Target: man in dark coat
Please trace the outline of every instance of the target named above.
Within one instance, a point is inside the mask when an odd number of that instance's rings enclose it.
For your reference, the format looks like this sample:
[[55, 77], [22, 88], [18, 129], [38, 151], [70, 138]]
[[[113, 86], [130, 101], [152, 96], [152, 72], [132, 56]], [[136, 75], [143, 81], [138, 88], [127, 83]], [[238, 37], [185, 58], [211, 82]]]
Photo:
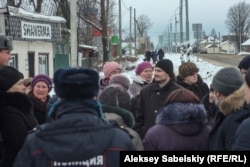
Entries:
[[246, 104], [248, 108], [248, 113], [247, 117], [243, 117], [239, 120], [238, 121], [240, 124], [236, 132], [234, 144], [232, 148], [233, 150], [242, 151], [249, 151], [250, 149], [250, 133], [249, 129], [250, 125], [250, 108], [249, 110], [250, 102], [250, 70], [249, 68], [245, 74], [245, 82], [246, 84], [244, 86], [244, 98], [246, 102]]
[[244, 102], [244, 90], [242, 86], [244, 81], [240, 71], [233, 67], [225, 67], [217, 72], [214, 77], [211, 85], [214, 90], [213, 94], [215, 99], [215, 103], [220, 111], [216, 113], [215, 120], [215, 125], [210, 135], [209, 144], [209, 150], [216, 151], [226, 151], [231, 150], [233, 145], [236, 131], [239, 125], [239, 120], [244, 117], [249, 113], [248, 108]]
[[101, 166], [116, 167], [120, 165], [119, 156], [121, 150], [134, 150], [134, 148], [130, 136], [124, 131], [116, 127], [109, 122], [103, 119], [103, 115], [100, 103], [96, 98], [99, 88], [98, 83], [99, 79], [99, 75], [95, 70], [84, 68], [72, 68], [68, 69], [60, 69], [55, 72], [54, 77], [55, 92], [60, 99], [53, 104], [48, 113], [48, 116], [53, 120], [49, 123], [39, 126], [37, 130], [29, 135], [28, 136], [23, 147], [19, 153], [14, 165], [14, 167], [36, 167], [59, 166]]
[[173, 65], [171, 60], [167, 59], [164, 59], [160, 61], [155, 65], [155, 69], [154, 80], [155, 82], [142, 89], [139, 95], [137, 106], [135, 113], [136, 121], [135, 127], [134, 129], [138, 132], [142, 139], [143, 139], [145, 134], [149, 128], [153, 126], [155, 123], [156, 116], [164, 105], [164, 103], [169, 94], [173, 91], [177, 89], [181, 89], [182, 87], [176, 83], [175, 82], [175, 76], [173, 70]]
[[164, 51], [160, 48], [157, 53], [159, 56], [158, 55], [160, 61], [161, 60], [164, 58]]

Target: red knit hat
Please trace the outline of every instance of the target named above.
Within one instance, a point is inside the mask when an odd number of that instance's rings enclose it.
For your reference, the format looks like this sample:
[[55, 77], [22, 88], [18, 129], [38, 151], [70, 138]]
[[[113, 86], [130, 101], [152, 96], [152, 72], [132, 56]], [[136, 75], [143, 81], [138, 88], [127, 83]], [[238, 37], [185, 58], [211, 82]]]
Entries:
[[153, 68], [152, 64], [146, 61], [145, 61], [141, 63], [137, 65], [137, 66], [135, 71], [136, 75], [140, 75], [145, 69], [149, 68]]
[[106, 62], [103, 67], [103, 72], [106, 79], [114, 70], [118, 69], [122, 70], [121, 65], [118, 63], [114, 61], [109, 61], [111, 62]]

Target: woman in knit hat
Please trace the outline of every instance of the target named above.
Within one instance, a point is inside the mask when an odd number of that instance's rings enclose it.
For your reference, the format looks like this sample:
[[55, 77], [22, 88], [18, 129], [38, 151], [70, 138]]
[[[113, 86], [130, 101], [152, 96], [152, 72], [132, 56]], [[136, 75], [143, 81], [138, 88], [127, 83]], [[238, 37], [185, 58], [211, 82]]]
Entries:
[[182, 150], [180, 151], [208, 150], [208, 139], [211, 128], [207, 124], [206, 126], [207, 120], [206, 112], [204, 107], [201, 103], [199, 98], [190, 91], [186, 89], [179, 89], [174, 91], [167, 97], [166, 101], [165, 106], [157, 116], [156, 120], [156, 124], [148, 130], [143, 140], [143, 143], [145, 150], [158, 151], [173, 151]]
[[198, 96], [201, 101], [203, 97], [209, 93], [209, 88], [207, 84], [203, 81], [201, 77], [198, 73], [199, 72], [199, 68], [197, 68], [196, 64], [192, 62], [188, 62], [184, 63], [179, 66], [179, 73], [176, 78], [176, 82], [183, 87], [191, 91], [196, 95]]
[[99, 94], [109, 85], [109, 81], [112, 77], [113, 76], [117, 74], [121, 74], [122, 70], [122, 68], [120, 64], [114, 61], [109, 61], [111, 62], [106, 62], [103, 67], [104, 78], [101, 78], [99, 82]]
[[3, 145], [3, 167], [12, 167], [15, 159], [19, 150], [20, 150], [29, 131], [36, 127], [37, 121], [32, 112], [32, 103], [24, 92], [25, 91], [25, 87], [23, 83], [23, 75], [19, 71], [12, 67], [8, 66], [0, 67], [0, 126], [1, 134], [4, 140]]
[[52, 87], [52, 80], [47, 75], [43, 74], [39, 74], [34, 77], [31, 83], [31, 88], [32, 90], [28, 95], [32, 101], [34, 105], [34, 113], [39, 123], [40, 124], [46, 123], [45, 122], [46, 114], [47, 104], [50, 98], [49, 92], [51, 91]]
[[118, 126], [128, 132], [132, 138], [132, 143], [133, 141], [134, 147], [138, 150], [143, 150], [142, 142], [140, 137], [139, 134], [132, 129], [134, 125], [135, 122], [134, 117], [130, 110], [131, 101], [129, 93], [126, 90], [119, 86], [115, 85], [111, 85], [104, 89], [104, 90], [100, 96], [99, 97], [99, 101], [101, 102], [104, 115], [105, 119], [118, 124]]
[[132, 95], [134, 96], [139, 93], [141, 89], [145, 86], [146, 86], [152, 82], [153, 72], [153, 67], [151, 63], [146, 61], [143, 62], [137, 65], [135, 72], [136, 75], [132, 77], [133, 80], [131, 85], [130, 85], [129, 89]]

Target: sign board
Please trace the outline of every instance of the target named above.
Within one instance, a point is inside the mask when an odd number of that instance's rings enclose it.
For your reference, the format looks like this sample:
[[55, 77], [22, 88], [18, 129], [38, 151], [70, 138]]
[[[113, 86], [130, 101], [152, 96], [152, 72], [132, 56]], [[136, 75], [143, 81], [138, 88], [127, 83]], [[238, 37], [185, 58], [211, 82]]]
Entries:
[[51, 39], [51, 26], [50, 24], [36, 23], [29, 22], [23, 21], [21, 21], [21, 34], [22, 38], [37, 39]]
[[195, 31], [201, 32], [202, 30], [202, 24], [192, 24], [192, 30]]

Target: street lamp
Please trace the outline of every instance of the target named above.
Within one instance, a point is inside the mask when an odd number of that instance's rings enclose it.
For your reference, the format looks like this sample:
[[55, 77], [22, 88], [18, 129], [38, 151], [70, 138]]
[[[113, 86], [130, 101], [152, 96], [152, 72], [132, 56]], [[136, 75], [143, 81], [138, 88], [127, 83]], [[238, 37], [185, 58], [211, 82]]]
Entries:
[[172, 15], [168, 21], [168, 36], [169, 50], [169, 54], [170, 52], [170, 48], [172, 48], [172, 41], [170, 39], [170, 34], [172, 34], [172, 25], [171, 21], [175, 18], [172, 18], [176, 15]]

